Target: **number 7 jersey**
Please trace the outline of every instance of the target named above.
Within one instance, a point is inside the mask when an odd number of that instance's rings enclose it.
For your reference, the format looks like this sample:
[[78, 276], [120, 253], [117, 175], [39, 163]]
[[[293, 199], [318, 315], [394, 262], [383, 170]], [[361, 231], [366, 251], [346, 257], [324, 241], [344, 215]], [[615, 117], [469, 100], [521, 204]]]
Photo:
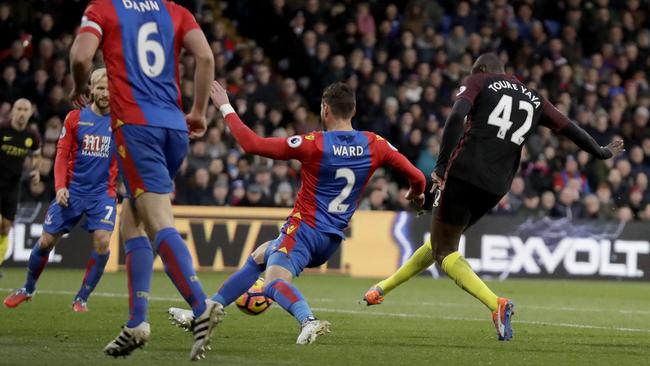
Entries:
[[199, 27], [194, 18], [188, 10], [170, 1], [158, 0], [94, 0], [86, 7], [79, 32], [85, 32], [95, 35], [100, 41], [108, 74], [111, 112], [113, 128], [126, 124], [147, 125], [187, 131], [185, 119], [182, 109], [179, 79], [178, 62], [184, 36], [190, 31]]
[[465, 123], [465, 132], [459, 143], [453, 152], [447, 166], [447, 175], [463, 180], [496, 195], [503, 195], [510, 190], [511, 183], [519, 167], [522, 148], [526, 140], [535, 130], [538, 125], [549, 127], [555, 131], [559, 131], [569, 123], [568, 119], [564, 116], [547, 100], [534, 91], [529, 89], [513, 76], [502, 74], [477, 73], [468, 77], [461, 87], [457, 97], [467, 100], [472, 106]]

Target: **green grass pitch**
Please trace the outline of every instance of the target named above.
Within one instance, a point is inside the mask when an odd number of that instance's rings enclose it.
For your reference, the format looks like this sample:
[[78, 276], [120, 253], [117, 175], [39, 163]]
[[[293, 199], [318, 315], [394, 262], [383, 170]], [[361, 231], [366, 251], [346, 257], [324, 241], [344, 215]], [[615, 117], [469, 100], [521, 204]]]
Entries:
[[[435, 281], [425, 277], [415, 278], [389, 295], [383, 305], [367, 308], [356, 303], [374, 280], [306, 274], [296, 281], [318, 317], [332, 322], [332, 332], [309, 346], [296, 346], [294, 342], [299, 330], [296, 322], [276, 305], [260, 316], [248, 316], [233, 307], [227, 309], [228, 315], [213, 337], [213, 349], [201, 363], [220, 365], [551, 365], [650, 365], [650, 285], [645, 283], [568, 281], [514, 280], [488, 283], [497, 293], [513, 298], [516, 304], [515, 335], [511, 342], [497, 342], [488, 310], [448, 280]], [[185, 305], [163, 272], [155, 274], [150, 309], [152, 337], [148, 346], [135, 352], [126, 360], [109, 358], [102, 353], [103, 346], [116, 336], [127, 315], [126, 277], [124, 272], [105, 275], [89, 302], [90, 313], [74, 314], [69, 306], [83, 275], [82, 270], [51, 270], [43, 274], [34, 300], [16, 309], [0, 309], [0, 365], [122, 365], [141, 364], [170, 365], [189, 364], [190, 335], [171, 326], [166, 319], [166, 308]], [[0, 282], [3, 294], [23, 283], [24, 270], [8, 269]], [[224, 274], [200, 273], [202, 283], [210, 295], [225, 278]]]

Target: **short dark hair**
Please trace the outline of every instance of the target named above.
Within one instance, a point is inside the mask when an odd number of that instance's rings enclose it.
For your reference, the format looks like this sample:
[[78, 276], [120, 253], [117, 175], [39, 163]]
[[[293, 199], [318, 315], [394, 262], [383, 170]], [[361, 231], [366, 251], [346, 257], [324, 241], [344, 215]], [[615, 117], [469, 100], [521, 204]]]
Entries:
[[356, 98], [354, 90], [349, 86], [342, 82], [337, 82], [328, 86], [324, 91], [322, 97], [323, 102], [327, 104], [335, 117], [346, 119], [352, 117], [356, 106]]
[[496, 53], [491, 52], [489, 53], [485, 53], [479, 56], [475, 62], [472, 68], [472, 74], [481, 72], [488, 73], [501, 74], [505, 73], [504, 66], [499, 57]]

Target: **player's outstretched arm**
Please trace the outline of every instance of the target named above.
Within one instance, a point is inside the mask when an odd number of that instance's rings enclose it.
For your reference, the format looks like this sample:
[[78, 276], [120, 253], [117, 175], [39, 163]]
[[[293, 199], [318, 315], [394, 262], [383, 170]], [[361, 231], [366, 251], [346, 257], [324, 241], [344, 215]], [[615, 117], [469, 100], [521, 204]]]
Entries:
[[224, 118], [226, 124], [237, 141], [242, 147], [245, 152], [249, 154], [255, 154], [269, 158], [282, 160], [295, 159], [300, 159], [304, 149], [300, 148], [300, 143], [294, 147], [289, 146], [287, 139], [282, 138], [270, 137], [264, 138], [259, 136], [241, 121], [234, 108], [230, 105], [226, 90], [217, 82], [213, 81], [210, 95], [212, 101], [220, 110]]
[[576, 144], [579, 148], [602, 160], [608, 159], [617, 155], [624, 150], [624, 144], [622, 140], [616, 140], [605, 146], [600, 146], [593, 138], [593, 137], [582, 128], [563, 114], [547, 100], [544, 100], [543, 115], [539, 124], [553, 129], [556, 132], [566, 137]]
[[409, 192], [407, 194], [406, 198], [414, 203], [419, 209], [424, 203], [424, 192], [426, 184], [426, 179], [423, 173], [412, 164], [408, 159], [389, 143], [382, 138], [383, 141], [378, 141], [376, 146], [379, 145], [379, 154], [384, 157], [383, 162], [384, 163], [390, 166], [408, 179], [410, 186]]
[[454, 104], [445, 124], [442, 140], [441, 150], [434, 171], [435, 175], [441, 179], [443, 179], [447, 168], [448, 163], [454, 150], [456, 149], [463, 134], [464, 128], [464, 122], [471, 109], [472, 105], [469, 101], [463, 98], [459, 98]]

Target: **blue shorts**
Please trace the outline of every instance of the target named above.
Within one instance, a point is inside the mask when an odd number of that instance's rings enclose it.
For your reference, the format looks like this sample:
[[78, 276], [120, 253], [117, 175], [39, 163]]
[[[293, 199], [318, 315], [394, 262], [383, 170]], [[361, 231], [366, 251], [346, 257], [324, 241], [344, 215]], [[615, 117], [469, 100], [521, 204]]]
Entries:
[[119, 168], [130, 196], [136, 198], [144, 192], [161, 193], [173, 193], [173, 179], [189, 149], [189, 141], [188, 132], [179, 130], [157, 127], [126, 124], [117, 128], [114, 132], [117, 145]]
[[321, 232], [298, 220], [290, 219], [283, 227], [279, 236], [271, 242], [265, 253], [265, 263], [267, 268], [273, 265], [278, 265], [288, 270], [292, 273], [293, 277], [297, 277], [305, 268], [317, 267], [325, 263], [340, 246], [342, 239], [339, 235]]
[[104, 196], [96, 199], [84, 197], [70, 196], [67, 207], [62, 207], [54, 200], [49, 206], [43, 228], [45, 232], [52, 234], [66, 233], [71, 231], [74, 226], [80, 221], [83, 215], [87, 217], [82, 227], [87, 231], [92, 232], [96, 230], [100, 230], [113, 231], [116, 214], [116, 200], [108, 196]]

